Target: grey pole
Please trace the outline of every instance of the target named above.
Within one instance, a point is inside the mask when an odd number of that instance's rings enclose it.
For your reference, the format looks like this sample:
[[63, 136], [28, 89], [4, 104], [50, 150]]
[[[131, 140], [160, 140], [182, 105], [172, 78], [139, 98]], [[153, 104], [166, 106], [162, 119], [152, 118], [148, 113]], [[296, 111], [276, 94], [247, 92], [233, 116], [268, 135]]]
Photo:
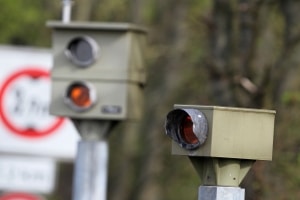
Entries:
[[245, 189], [243, 189], [239, 187], [230, 187], [212, 186], [201, 186], [199, 187], [198, 196], [198, 200], [244, 200], [245, 198]]
[[75, 171], [75, 177], [73, 189], [73, 200], [106, 200], [107, 177], [108, 149], [108, 145], [106, 141], [80, 141], [78, 147], [78, 152], [76, 160]]
[[78, 144], [78, 148], [76, 160], [75, 164], [75, 168], [73, 186], [73, 200], [106, 200], [107, 196], [107, 190], [108, 158], [108, 141], [105, 139], [110, 130], [111, 125], [111, 121], [89, 120], [73, 120], [75, 125], [82, 137], [82, 139]]
[[63, 9], [62, 10], [62, 22], [67, 23], [69, 23], [71, 18], [71, 12], [73, 1], [71, 0], [62, 0]]

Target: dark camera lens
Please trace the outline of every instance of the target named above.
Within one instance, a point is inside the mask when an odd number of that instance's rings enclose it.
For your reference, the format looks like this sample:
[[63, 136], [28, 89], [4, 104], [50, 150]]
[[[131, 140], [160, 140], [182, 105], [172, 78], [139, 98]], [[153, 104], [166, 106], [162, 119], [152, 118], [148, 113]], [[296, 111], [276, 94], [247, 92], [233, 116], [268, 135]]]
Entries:
[[90, 38], [84, 37], [79, 37], [70, 41], [70, 42], [67, 47], [67, 55], [74, 64], [85, 67], [90, 65], [95, 61], [96, 57], [96, 46], [97, 48], [95, 41]]

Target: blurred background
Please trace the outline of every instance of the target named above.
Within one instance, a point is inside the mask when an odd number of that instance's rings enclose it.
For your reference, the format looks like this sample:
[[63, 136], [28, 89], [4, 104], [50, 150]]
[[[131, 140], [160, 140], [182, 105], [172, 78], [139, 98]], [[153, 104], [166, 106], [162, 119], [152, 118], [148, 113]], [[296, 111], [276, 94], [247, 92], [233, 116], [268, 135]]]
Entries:
[[[143, 25], [148, 28], [147, 62], [148, 82], [145, 91], [145, 101], [144, 116], [138, 128], [130, 129], [124, 123], [117, 127], [110, 136], [110, 151], [108, 200], [168, 200], [197, 199], [197, 191], [202, 182], [186, 156], [171, 156], [171, 141], [164, 133], [164, 117], [175, 103], [188, 104], [214, 105], [272, 109], [277, 110], [276, 119], [273, 162], [256, 162], [242, 184], [246, 191], [246, 199], [300, 199], [300, 156], [299, 152], [300, 142], [300, 82], [299, 76], [300, 52], [300, 1], [294, 0], [160, 0], [76, 0], [73, 9], [72, 20], [88, 21], [131, 22]], [[47, 20], [61, 20], [61, 0], [2, 0], [0, 8], [0, 44], [30, 46], [50, 48], [51, 32], [45, 25]], [[50, 200], [60, 200], [71, 199], [73, 163], [60, 163], [56, 191], [46, 197]]]

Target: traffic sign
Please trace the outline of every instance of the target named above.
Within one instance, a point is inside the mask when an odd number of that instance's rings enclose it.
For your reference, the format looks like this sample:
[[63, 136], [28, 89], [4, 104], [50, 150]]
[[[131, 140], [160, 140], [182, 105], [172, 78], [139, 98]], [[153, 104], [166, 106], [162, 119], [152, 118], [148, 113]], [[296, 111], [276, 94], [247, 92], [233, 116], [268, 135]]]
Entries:
[[7, 194], [6, 194], [0, 197], [0, 200], [45, 200], [45, 199], [39, 196], [34, 195], [26, 193], [9, 193]]
[[49, 158], [44, 158], [24, 156], [23, 157], [17, 156], [3, 156], [3, 154], [0, 158], [0, 190], [9, 191], [21, 191], [41, 193], [45, 194], [50, 193], [54, 190], [55, 185], [56, 165], [54, 160]]
[[37, 48], [24, 48], [9, 46], [0, 46], [0, 139], [0, 153], [35, 155], [47, 156], [59, 159], [72, 159], [76, 156], [77, 143], [80, 137], [73, 125], [68, 119], [49, 115], [50, 93], [50, 81], [49, 72], [52, 66], [52, 55], [50, 50]]
[[[52, 133], [61, 126], [64, 121], [64, 118], [59, 118], [48, 115], [48, 108], [46, 95], [41, 96], [41, 93], [44, 93], [44, 90], [49, 91], [49, 72], [39, 67], [32, 67], [30, 66], [13, 73], [4, 81], [2, 88], [0, 88], [0, 117], [2, 118], [4, 125], [14, 133], [24, 137], [32, 137], [30, 138], [42, 137]], [[41, 126], [39, 131], [37, 126]], [[17, 127], [21, 125], [26, 127]]]

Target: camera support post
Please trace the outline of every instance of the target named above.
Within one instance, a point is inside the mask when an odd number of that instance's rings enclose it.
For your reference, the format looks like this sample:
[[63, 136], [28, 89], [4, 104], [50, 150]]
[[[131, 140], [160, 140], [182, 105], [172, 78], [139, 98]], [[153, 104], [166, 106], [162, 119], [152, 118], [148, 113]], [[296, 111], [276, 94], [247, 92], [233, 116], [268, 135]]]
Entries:
[[73, 187], [73, 200], [106, 200], [107, 192], [107, 182], [108, 160], [109, 154], [107, 137], [113, 125], [113, 121], [93, 120], [76, 120], [72, 119], [78, 131], [82, 137], [78, 144], [78, 150], [76, 159], [75, 164], [75, 169]]

